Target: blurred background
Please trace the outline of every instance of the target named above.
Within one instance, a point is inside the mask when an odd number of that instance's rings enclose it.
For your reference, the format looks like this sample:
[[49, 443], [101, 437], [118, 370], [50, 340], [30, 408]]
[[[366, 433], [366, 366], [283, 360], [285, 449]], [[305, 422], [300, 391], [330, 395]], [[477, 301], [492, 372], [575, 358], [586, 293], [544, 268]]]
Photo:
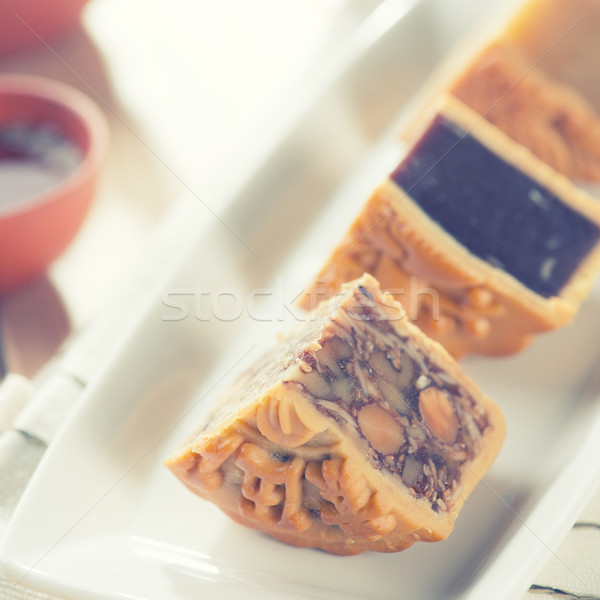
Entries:
[[206, 205], [206, 219], [214, 219], [229, 182], [228, 167], [242, 146], [262, 145], [270, 121], [286, 110], [285, 99], [307, 87], [326, 66], [322, 58], [335, 55], [362, 21], [380, 4], [380, 0], [305, 0], [301, 2], [226, 0], [219, 1], [177, 0], [168, 4], [157, 0], [64, 0], [53, 2], [37, 0], [6, 0], [1, 8], [0, 77], [11, 74], [38, 75], [68, 84], [88, 95], [108, 118], [110, 139], [93, 205], [78, 235], [44, 275], [0, 296], [1, 371], [9, 370], [32, 377], [69, 334], [88, 324], [127, 277], [165, 211], [184, 196], [194, 196]]

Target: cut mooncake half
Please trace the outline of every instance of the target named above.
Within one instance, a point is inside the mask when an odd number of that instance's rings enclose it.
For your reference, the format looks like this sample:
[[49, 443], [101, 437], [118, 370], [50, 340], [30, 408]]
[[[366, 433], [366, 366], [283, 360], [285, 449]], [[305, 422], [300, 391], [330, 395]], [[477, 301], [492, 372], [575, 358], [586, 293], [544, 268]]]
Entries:
[[461, 102], [450, 96], [443, 96], [414, 130], [408, 153], [385, 182], [374, 193], [300, 302], [309, 309], [319, 300], [336, 293], [342, 283], [368, 271], [405, 306], [408, 316], [456, 357], [471, 353], [494, 355], [510, 354], [524, 347], [535, 334], [562, 326], [571, 320], [592, 285], [600, 264], [600, 204]]
[[[500, 40], [480, 52], [448, 88], [450, 92], [556, 170], [569, 177], [582, 180], [600, 181], [600, 118], [595, 110], [576, 89], [552, 79], [514, 44]], [[596, 83], [600, 86], [600, 76]]]
[[595, 58], [600, 53], [600, 0], [526, 0], [519, 1], [516, 9], [511, 2], [503, 3], [495, 10], [488, 23], [482, 23], [449, 54], [425, 84], [422, 97], [435, 99], [440, 92], [450, 92], [563, 175], [579, 180], [600, 181], [600, 79]]
[[521, 4], [519, 9], [502, 33], [502, 40], [515, 45], [522, 53], [530, 65], [538, 65], [548, 76], [577, 93], [600, 115], [600, 76], [597, 64], [597, 58], [600, 54], [600, 0], [528, 0]]
[[402, 306], [389, 295], [382, 293], [376, 280], [368, 275], [346, 285], [338, 296], [321, 304], [311, 318], [241, 377], [198, 430], [165, 464], [192, 492], [215, 503], [234, 520], [293, 545], [318, 548], [337, 554], [355, 554], [368, 550], [391, 552], [402, 550], [418, 541], [437, 541], [448, 537], [465, 500], [496, 458], [504, 438], [504, 420], [497, 406], [484, 395], [440, 345], [429, 339], [406, 319]]

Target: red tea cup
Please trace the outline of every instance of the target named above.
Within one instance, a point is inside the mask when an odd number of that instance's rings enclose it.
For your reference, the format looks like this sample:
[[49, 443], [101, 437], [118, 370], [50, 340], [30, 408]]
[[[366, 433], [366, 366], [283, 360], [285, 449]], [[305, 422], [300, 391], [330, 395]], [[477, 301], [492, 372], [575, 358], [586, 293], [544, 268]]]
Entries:
[[11, 53], [39, 46], [49, 42], [78, 23], [81, 10], [88, 0], [0, 0], [0, 55]]
[[[3, 134], [15, 128], [26, 131], [35, 145], [37, 132], [49, 132], [67, 148], [76, 150], [78, 159], [69, 172], [45, 189], [28, 197], [13, 200], [10, 189], [0, 189], [0, 293], [15, 287], [42, 273], [46, 268], [67, 246], [79, 229], [94, 197], [100, 164], [107, 145], [107, 126], [105, 117], [98, 107], [84, 94], [69, 86], [42, 78], [25, 76], [0, 76], [0, 147]], [[14, 148], [0, 148], [0, 161], [6, 160]], [[7, 167], [9, 175], [11, 167]]]

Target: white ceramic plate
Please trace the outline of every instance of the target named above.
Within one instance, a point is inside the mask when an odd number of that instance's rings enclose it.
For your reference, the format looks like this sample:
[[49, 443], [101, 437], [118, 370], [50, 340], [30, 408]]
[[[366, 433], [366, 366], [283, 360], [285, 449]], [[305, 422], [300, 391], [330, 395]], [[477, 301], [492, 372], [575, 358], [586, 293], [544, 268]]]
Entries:
[[[449, 540], [435, 544], [421, 544], [395, 555], [368, 554], [343, 558], [289, 547], [230, 522], [219, 510], [189, 493], [160, 463], [193, 428], [206, 404], [281, 331], [297, 318], [291, 303], [342, 233], [373, 186], [393, 165], [400, 153], [393, 123], [450, 41], [460, 35], [467, 22], [436, 21], [445, 1], [424, 1], [403, 16], [402, 3], [388, 2], [365, 26], [357, 54], [315, 97], [310, 110], [296, 121], [264, 167], [255, 173], [221, 216], [243, 243], [218, 223], [198, 234], [199, 206], [183, 204], [169, 224], [177, 266], [152, 286], [125, 343], [119, 346], [102, 376], [89, 389], [45, 456], [15, 514], [5, 539], [1, 564], [11, 578], [44, 591], [79, 600], [122, 598], [146, 600], [302, 598], [337, 599], [357, 598], [494, 599], [519, 597], [572, 523], [600, 473], [600, 383], [592, 377], [600, 360], [600, 291], [593, 292], [573, 326], [538, 339], [529, 350], [509, 359], [468, 360], [464, 367], [503, 408], [509, 432], [499, 460], [468, 501]], [[456, 6], [476, 20], [477, 1], [457, 0]]]

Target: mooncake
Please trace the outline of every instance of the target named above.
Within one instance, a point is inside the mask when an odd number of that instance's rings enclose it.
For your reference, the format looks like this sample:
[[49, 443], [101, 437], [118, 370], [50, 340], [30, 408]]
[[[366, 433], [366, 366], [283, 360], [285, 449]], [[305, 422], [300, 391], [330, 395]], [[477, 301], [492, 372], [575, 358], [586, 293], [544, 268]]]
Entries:
[[342, 283], [369, 272], [403, 304], [410, 318], [457, 358], [466, 354], [507, 355], [524, 347], [536, 334], [562, 326], [572, 319], [595, 279], [600, 263], [600, 208], [597, 202], [463, 103], [449, 95], [441, 97], [413, 130], [408, 152], [391, 174], [375, 191], [299, 302], [310, 309], [320, 300], [337, 292]]
[[242, 375], [198, 429], [165, 464], [192, 492], [215, 503], [234, 520], [296, 546], [319, 548], [335, 554], [350, 555], [369, 550], [384, 552], [401, 551], [417, 541], [440, 541], [449, 535], [464, 502], [497, 456], [504, 438], [504, 420], [499, 410], [462, 371], [446, 351], [409, 322], [401, 305], [391, 296], [382, 292], [373, 276], [366, 275], [344, 286], [340, 294], [320, 304], [312, 316], [246, 373]]

